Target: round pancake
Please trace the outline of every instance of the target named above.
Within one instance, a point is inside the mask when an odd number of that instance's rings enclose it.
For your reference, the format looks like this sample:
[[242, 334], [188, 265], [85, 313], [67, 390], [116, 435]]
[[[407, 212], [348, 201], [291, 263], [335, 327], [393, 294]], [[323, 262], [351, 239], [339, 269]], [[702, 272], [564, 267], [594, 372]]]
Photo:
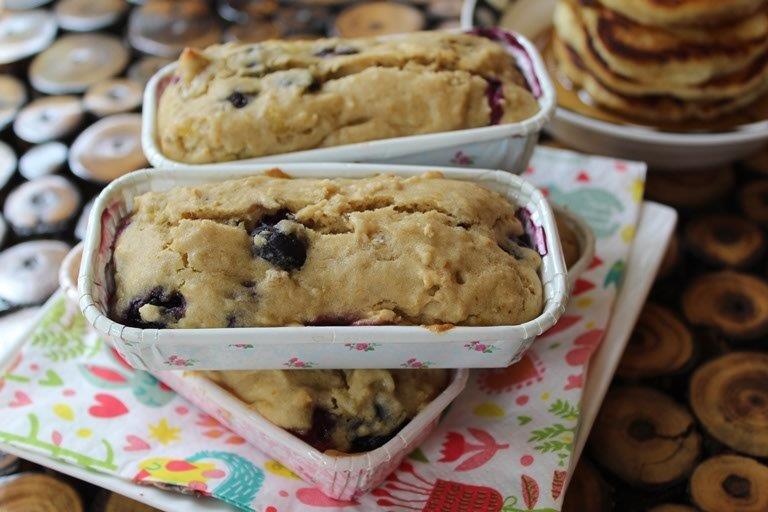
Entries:
[[727, 24], [750, 15], [767, 4], [765, 0], [600, 0], [602, 4], [609, 8], [641, 23], [656, 26], [675, 28], [686, 26], [707, 26]]
[[710, 120], [740, 109], [753, 102], [768, 90], [768, 84], [732, 100], [708, 101], [685, 101], [666, 95], [633, 96], [623, 95], [609, 88], [588, 71], [576, 52], [556, 37], [553, 42], [553, 48], [557, 58], [560, 71], [571, 81], [589, 94], [593, 101], [611, 110], [630, 117], [655, 122], [680, 122], [693, 119]]
[[696, 84], [685, 84], [669, 83], [662, 80], [633, 79], [614, 72], [597, 53], [583, 26], [576, 6], [567, 2], [559, 2], [554, 12], [554, 25], [559, 38], [573, 50], [581, 60], [585, 68], [607, 87], [621, 94], [634, 96], [651, 95], [667, 95], [686, 100], [711, 100], [732, 99], [760, 88], [764, 88], [768, 82], [768, 51], [764, 53], [744, 69], [736, 72], [724, 75]]
[[581, 5], [579, 9], [583, 23], [597, 53], [607, 64], [612, 71], [630, 78], [679, 84], [696, 84], [704, 82], [717, 76], [742, 70], [768, 50], [768, 12], [763, 11], [738, 24], [717, 30], [679, 30], [671, 31], [639, 24], [603, 7], [589, 7]]

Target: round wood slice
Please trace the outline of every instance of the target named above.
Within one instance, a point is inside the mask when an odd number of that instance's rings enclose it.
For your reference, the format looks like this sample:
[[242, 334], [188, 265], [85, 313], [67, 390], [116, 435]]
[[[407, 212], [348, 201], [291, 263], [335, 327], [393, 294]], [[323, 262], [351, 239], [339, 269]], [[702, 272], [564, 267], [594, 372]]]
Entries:
[[106, 491], [102, 491], [94, 501], [93, 512], [157, 512], [158, 509], [134, 500], [117, 493]]
[[734, 173], [732, 168], [729, 166], [711, 170], [691, 172], [689, 171], [673, 173], [669, 172], [663, 172], [649, 173], [646, 185], [646, 193], [649, 198], [677, 207], [686, 208], [698, 208], [708, 206], [719, 198], [727, 194], [734, 184]]
[[18, 159], [16, 154], [11, 146], [0, 140], [0, 191], [11, 181], [17, 167]]
[[427, 7], [430, 14], [439, 18], [456, 18], [460, 17], [463, 2], [460, 0], [429, 0]]
[[666, 278], [670, 276], [679, 264], [681, 258], [679, 237], [676, 232], [671, 237], [664, 256], [659, 268], [657, 275], [657, 280]]
[[768, 467], [752, 459], [742, 456], [726, 454], [710, 458], [698, 465], [691, 476], [690, 485], [690, 493], [692, 501], [704, 512], [765, 512], [768, 508]]
[[127, 78], [139, 84], [143, 88], [152, 76], [163, 67], [173, 62], [171, 59], [150, 56], [141, 58], [130, 66], [127, 72]]
[[329, 12], [326, 7], [320, 6], [298, 5], [296, 6], [281, 8], [276, 14], [273, 21], [276, 26], [285, 39], [299, 38], [306, 39], [316, 38], [321, 34], [325, 33], [329, 16]]
[[82, 512], [82, 506], [79, 496], [71, 486], [51, 476], [38, 473], [22, 473], [17, 476], [11, 477], [0, 482], [0, 511], [8, 512]]
[[51, 2], [51, 0], [4, 0], [3, 6], [10, 10], [24, 10], [33, 9], [42, 6]]
[[356, 4], [346, 8], [337, 16], [334, 25], [334, 32], [336, 36], [348, 38], [377, 36], [391, 34], [417, 31], [423, 29], [426, 23], [423, 13], [415, 7], [391, 1], [375, 1]]
[[[353, 3], [349, 0], [301, 0], [300, 4], [309, 5], [335, 7], [341, 6], [346, 4]], [[420, 2], [422, 3], [427, 0], [419, 0], [419, 2], [414, 1], [408, 2], [416, 4]]]
[[15, 117], [19, 110], [27, 100], [27, 94], [23, 83], [14, 76], [5, 74], [0, 74], [0, 130], [4, 129]]
[[610, 510], [611, 506], [608, 486], [594, 466], [583, 456], [578, 463], [569, 484], [563, 501], [562, 512], [602, 512]]
[[[4, 452], [0, 452], [0, 476], [5, 476], [14, 473], [18, 470], [20, 466], [20, 462], [18, 458], [14, 455]], [[0, 245], [2, 242], [2, 236], [0, 236]]]
[[693, 337], [686, 325], [671, 310], [648, 301], [643, 309], [616, 372], [618, 376], [630, 379], [642, 379], [673, 375], [681, 372], [692, 362], [695, 352]]
[[146, 54], [162, 57], [171, 58], [178, 56], [185, 47], [203, 48], [219, 41], [221, 34], [221, 29], [215, 15], [211, 12], [207, 2], [200, 0], [150, 0], [141, 7], [133, 10], [129, 16], [128, 29], [128, 40], [135, 49]]
[[759, 261], [765, 252], [766, 236], [758, 225], [751, 221], [732, 214], [717, 214], [695, 218], [688, 223], [685, 230], [685, 237], [686, 245], [693, 254], [706, 263], [717, 266], [735, 268], [745, 268]]
[[768, 456], [768, 354], [756, 352], [733, 352], [712, 360], [696, 369], [691, 379], [689, 393], [692, 410], [707, 432], [718, 441], [739, 452], [762, 457]]
[[83, 32], [99, 30], [108, 27], [116, 22], [126, 11], [128, 6], [124, 0], [58, 0], [54, 10], [58, 24], [61, 28], [72, 31]]
[[128, 51], [117, 37], [96, 33], [72, 34], [60, 37], [57, 41], [33, 60], [29, 69], [29, 76], [32, 86], [39, 91], [48, 94], [82, 93], [91, 85], [119, 74], [125, 67], [129, 59]]
[[225, 33], [224, 38], [225, 41], [235, 41], [243, 43], [256, 43], [271, 39], [276, 39], [280, 37], [280, 32], [276, 25], [268, 21], [264, 20], [255, 19], [239, 24], [234, 24], [229, 27]]
[[643, 488], [669, 486], [682, 480], [690, 473], [700, 453], [701, 437], [695, 428], [694, 419], [685, 408], [664, 394], [651, 388], [639, 387], [626, 387], [609, 390], [593, 428], [590, 446], [592, 455], [595, 460], [630, 485]]
[[99, 117], [120, 113], [128, 112], [136, 110], [142, 104], [143, 87], [135, 81], [123, 78], [117, 78], [99, 82], [89, 87], [83, 99], [85, 109]]
[[461, 28], [461, 23], [459, 19], [455, 18], [447, 19], [442, 21], [435, 25], [434, 30], [455, 30]]
[[25, 179], [32, 180], [43, 176], [57, 173], [64, 165], [67, 161], [68, 147], [60, 142], [54, 141], [36, 145], [19, 158], [18, 167], [19, 172]]
[[740, 192], [739, 199], [741, 208], [745, 215], [756, 222], [764, 226], [768, 227], [768, 180], [758, 180], [747, 184]]
[[759, 338], [768, 333], [768, 284], [763, 280], [748, 274], [731, 271], [722, 271], [700, 275], [689, 283], [683, 294], [682, 307], [687, 320], [692, 324], [716, 328], [726, 336], [736, 340], [750, 340]]
[[49, 47], [56, 37], [57, 25], [53, 14], [46, 10], [36, 10], [16, 12], [3, 12], [0, 7], [0, 64], [7, 64], [19, 61], [36, 54]]
[[80, 98], [72, 95], [64, 96], [43, 96], [27, 104], [17, 115], [13, 125], [14, 133], [22, 140], [35, 144], [63, 138], [69, 136], [81, 125], [84, 114], [84, 109]]
[[217, 9], [220, 16], [226, 20], [238, 24], [244, 24], [252, 20], [259, 19], [263, 19], [274, 14], [278, 10], [279, 6], [277, 0], [218, 0], [217, 5]]
[[657, 505], [647, 510], [647, 512], [697, 512], [695, 508], [685, 505], [673, 503], [667, 503], [663, 504]]
[[765, 146], [763, 149], [751, 157], [745, 160], [743, 163], [747, 170], [763, 175], [768, 175], [768, 146]]
[[85, 180], [98, 183], [105, 184], [127, 173], [147, 166], [148, 162], [141, 148], [141, 114], [118, 114], [103, 118], [79, 134], [71, 148], [69, 155], [69, 166], [74, 174]]

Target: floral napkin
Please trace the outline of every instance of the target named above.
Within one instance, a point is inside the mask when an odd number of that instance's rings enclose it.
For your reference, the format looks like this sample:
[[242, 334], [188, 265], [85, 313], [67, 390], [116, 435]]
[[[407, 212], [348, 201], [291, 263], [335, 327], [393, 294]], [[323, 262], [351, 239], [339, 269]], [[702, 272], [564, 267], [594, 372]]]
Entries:
[[[577, 280], [569, 308], [557, 325], [538, 339], [520, 362], [506, 369], [473, 370], [467, 387], [432, 434], [381, 487], [354, 503], [330, 500], [274, 460], [268, 458], [146, 373], [131, 369], [85, 321], [77, 309], [61, 293], [52, 298], [22, 350], [0, 380], [0, 441], [74, 464], [141, 483], [159, 483], [225, 500], [240, 509], [271, 512], [299, 511], [314, 507], [349, 510], [436, 511], [469, 510], [478, 512], [559, 511], [578, 420], [585, 364], [603, 337], [634, 234], [646, 172], [643, 165], [539, 147], [524, 177], [543, 188], [552, 200], [584, 216], [597, 236], [596, 256], [588, 271]], [[492, 351], [494, 346], [475, 344], [472, 350]]]

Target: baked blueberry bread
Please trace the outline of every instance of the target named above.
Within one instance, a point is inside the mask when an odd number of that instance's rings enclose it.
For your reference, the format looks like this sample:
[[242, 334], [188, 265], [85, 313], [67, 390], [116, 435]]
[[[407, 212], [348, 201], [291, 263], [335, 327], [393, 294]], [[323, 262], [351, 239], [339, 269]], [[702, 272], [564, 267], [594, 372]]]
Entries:
[[320, 451], [332, 450], [347, 453], [354, 453], [372, 450], [384, 444], [447, 386], [450, 370], [440, 369], [414, 370], [366, 370], [276, 370], [254, 371], [210, 371], [201, 373], [228, 391], [276, 425], [290, 431]]
[[198, 328], [304, 325], [360, 325], [383, 324], [435, 325], [514, 325], [536, 318], [542, 310], [542, 285], [537, 271], [541, 257], [525, 245], [528, 239], [517, 216], [525, 213], [500, 195], [474, 183], [445, 179], [437, 172], [409, 178], [385, 175], [362, 179], [291, 179], [277, 169], [263, 175], [139, 195], [134, 201], [134, 209], [116, 239], [113, 257], [115, 290], [112, 296], [111, 317], [125, 324], [145, 328]]
[[160, 96], [157, 120], [158, 139], [163, 153], [174, 160], [190, 163], [220, 162], [365, 141], [486, 126], [526, 119], [538, 111], [538, 105], [508, 53], [497, 43], [478, 35], [419, 32], [385, 39], [324, 39], [312, 41], [268, 41], [263, 43], [215, 45], [201, 51], [186, 49], [180, 58], [177, 72]]

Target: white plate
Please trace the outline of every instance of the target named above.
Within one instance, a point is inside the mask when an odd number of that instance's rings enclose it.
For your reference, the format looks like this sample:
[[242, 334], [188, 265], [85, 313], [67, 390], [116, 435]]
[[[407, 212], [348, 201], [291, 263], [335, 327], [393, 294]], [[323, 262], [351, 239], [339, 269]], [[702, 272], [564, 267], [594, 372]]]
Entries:
[[[564, 108], [557, 108], [553, 119], [545, 129], [565, 144], [583, 152], [644, 161], [655, 170], [696, 170], [715, 167], [738, 160], [756, 152], [768, 142], [768, 120], [754, 123], [727, 132], [707, 133], [668, 133], [637, 125], [612, 123], [591, 118]], [[551, 26], [553, 10], [557, 0], [510, 0], [507, 9], [513, 10], [514, 25], [504, 29], [513, 30], [532, 40]], [[502, 13], [489, 4], [505, 3], [490, 0], [465, 0], [462, 8], [461, 25], [465, 30], [477, 25], [496, 25]]]
[[[671, 208], [650, 202], [644, 202], [640, 213], [635, 240], [628, 259], [627, 270], [604, 341], [591, 361], [581, 406], [582, 417], [576, 439], [572, 466], [581, 453], [598, 410], [649, 290], [652, 284], [677, 218], [676, 212]], [[122, 494], [168, 512], [193, 509], [209, 512], [231, 512], [236, 510], [220, 501], [205, 499], [197, 499], [176, 493], [138, 485], [116, 477], [93, 472], [53, 459], [0, 443], [0, 449], [80, 479]], [[7, 316], [0, 319], [0, 338], [17, 335], [26, 327], [31, 327], [30, 317], [27, 313], [22, 317]], [[19, 341], [0, 344], [0, 368], [7, 364], [20, 345]]]

